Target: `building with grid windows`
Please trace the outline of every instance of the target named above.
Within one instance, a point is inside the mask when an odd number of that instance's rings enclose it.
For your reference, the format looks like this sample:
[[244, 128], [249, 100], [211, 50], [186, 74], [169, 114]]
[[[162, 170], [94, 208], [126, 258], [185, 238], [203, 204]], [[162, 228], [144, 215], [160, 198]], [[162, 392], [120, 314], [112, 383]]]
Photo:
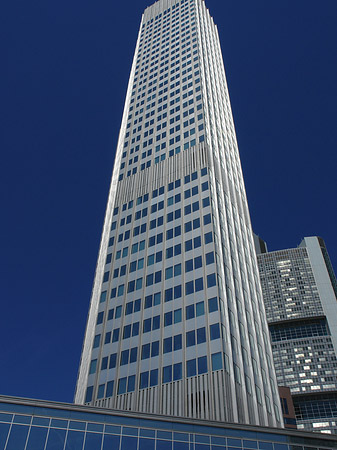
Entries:
[[337, 437], [299, 431], [214, 422], [197, 419], [190, 419], [121, 411], [60, 403], [0, 396], [0, 450], [332, 450], [337, 448]]
[[203, 0], [160, 0], [145, 10], [142, 18], [127, 92], [95, 278], [75, 397], [75, 403], [101, 407], [256, 425], [283, 426], [278, 393], [243, 179], [217, 29]]
[[270, 331], [278, 384], [288, 386], [292, 392], [298, 428], [307, 430], [337, 433], [337, 283], [324, 242], [320, 237], [310, 237], [304, 239], [298, 248], [267, 252], [266, 246], [259, 246], [266, 252], [258, 254], [258, 260], [263, 294]]

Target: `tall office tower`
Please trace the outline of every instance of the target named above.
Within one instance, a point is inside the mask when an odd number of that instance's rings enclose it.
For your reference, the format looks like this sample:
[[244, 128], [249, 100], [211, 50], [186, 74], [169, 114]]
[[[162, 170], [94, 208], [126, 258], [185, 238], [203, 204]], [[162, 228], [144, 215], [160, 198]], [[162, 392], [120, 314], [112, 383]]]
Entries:
[[280, 405], [246, 197], [217, 30], [203, 0], [160, 0], [145, 10], [142, 19], [127, 93], [100, 249], [77, 386], [75, 402], [111, 408], [241, 423], [281, 426]]
[[304, 239], [298, 248], [289, 249], [258, 254], [258, 260], [264, 299], [271, 335], [273, 352], [278, 384], [290, 387], [293, 398], [298, 427], [307, 430], [337, 433], [337, 283], [324, 242], [320, 237], [310, 237]]

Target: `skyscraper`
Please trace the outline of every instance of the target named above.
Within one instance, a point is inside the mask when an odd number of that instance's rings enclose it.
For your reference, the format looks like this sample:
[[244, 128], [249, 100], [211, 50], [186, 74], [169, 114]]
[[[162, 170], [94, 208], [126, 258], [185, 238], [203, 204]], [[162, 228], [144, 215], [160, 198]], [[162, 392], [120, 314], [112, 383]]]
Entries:
[[217, 30], [203, 0], [161, 0], [144, 10], [128, 87], [97, 266], [75, 398], [75, 402], [104, 407], [241, 423], [281, 426], [280, 405], [262, 296], [246, 197]]
[[258, 258], [263, 293], [272, 341], [272, 347], [278, 383], [289, 387], [293, 397], [298, 428], [310, 431], [320, 431], [337, 433], [337, 283], [324, 241], [318, 237], [304, 238], [298, 248], [287, 249], [268, 253], [265, 246]]

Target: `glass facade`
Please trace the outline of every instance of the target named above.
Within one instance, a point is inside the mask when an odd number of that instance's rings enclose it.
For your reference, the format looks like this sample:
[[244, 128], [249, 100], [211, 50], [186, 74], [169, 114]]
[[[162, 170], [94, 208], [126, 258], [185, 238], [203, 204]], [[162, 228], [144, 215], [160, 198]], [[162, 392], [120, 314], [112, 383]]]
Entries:
[[337, 449], [337, 439], [331, 437], [319, 436], [301, 432], [243, 426], [234, 426], [205, 421], [176, 419], [170, 417], [130, 413], [112, 412], [107, 410], [55, 403], [0, 397], [0, 450], [302, 450]]

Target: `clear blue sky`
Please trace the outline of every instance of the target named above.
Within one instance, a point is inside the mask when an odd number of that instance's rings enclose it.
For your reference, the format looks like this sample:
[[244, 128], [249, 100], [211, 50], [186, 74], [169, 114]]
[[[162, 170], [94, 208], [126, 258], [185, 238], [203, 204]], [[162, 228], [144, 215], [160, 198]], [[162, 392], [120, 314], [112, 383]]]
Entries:
[[[1, 235], [0, 394], [65, 401], [72, 401], [110, 180], [127, 84], [142, 11], [151, 0], [108, 1], [78, 0], [15, 0], [3, 3], [0, 21], [0, 55], [2, 64], [0, 90], [1, 204], [2, 208]], [[337, 0], [205, 0], [219, 28], [253, 226], [268, 243], [270, 250], [296, 246], [304, 236], [319, 235], [325, 239], [333, 264], [337, 270], [336, 198], [337, 90]]]

